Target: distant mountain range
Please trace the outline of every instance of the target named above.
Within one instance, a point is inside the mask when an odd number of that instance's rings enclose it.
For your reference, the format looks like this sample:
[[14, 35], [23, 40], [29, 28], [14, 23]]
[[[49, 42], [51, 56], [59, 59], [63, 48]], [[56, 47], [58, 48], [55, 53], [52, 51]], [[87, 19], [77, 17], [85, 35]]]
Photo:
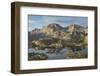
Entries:
[[87, 32], [87, 27], [84, 27], [76, 24], [72, 24], [66, 27], [63, 27], [58, 24], [54, 23], [53, 23], [51, 24], [50, 24], [47, 26], [41, 29], [37, 29], [37, 28], [32, 30], [32, 32], [31, 30], [32, 34], [42, 32], [46, 32], [55, 31], [59, 31], [68, 32], [77, 30], [78, 31], [83, 32]]
[[31, 44], [32, 40], [36, 40], [41, 39], [54, 37], [52, 38], [61, 38], [59, 39], [64, 38], [62, 39], [66, 38], [66, 40], [69, 35], [73, 35], [74, 37], [74, 34], [76, 38], [76, 36], [79, 37], [79, 35], [82, 35], [86, 37], [86, 41], [87, 41], [88, 27], [84, 27], [76, 24], [70, 24], [70, 25], [66, 27], [62, 27], [61, 25], [54, 23], [52, 23], [40, 29], [36, 29], [38, 28], [31, 30], [33, 31], [28, 32], [28, 36], [29, 44]]

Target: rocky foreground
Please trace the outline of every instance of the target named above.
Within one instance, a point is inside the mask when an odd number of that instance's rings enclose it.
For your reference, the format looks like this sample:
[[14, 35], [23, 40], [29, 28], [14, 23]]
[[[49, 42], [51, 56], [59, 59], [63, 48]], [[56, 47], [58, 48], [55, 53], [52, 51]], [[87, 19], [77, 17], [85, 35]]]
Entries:
[[88, 43], [87, 37], [88, 33], [87, 31], [87, 27], [79, 26], [81, 25], [72, 24], [66, 27], [63, 27], [58, 24], [54, 23], [50, 24], [48, 26], [44, 27], [41, 29], [34, 29], [30, 32], [28, 34], [29, 43], [27, 44], [29, 44], [29, 48], [35, 48], [39, 50], [39, 49], [43, 49], [42, 50], [46, 48], [56, 49], [59, 48], [63, 48], [67, 47], [74, 52], [75, 51], [80, 51], [85, 48], [87, 48], [87, 41]]

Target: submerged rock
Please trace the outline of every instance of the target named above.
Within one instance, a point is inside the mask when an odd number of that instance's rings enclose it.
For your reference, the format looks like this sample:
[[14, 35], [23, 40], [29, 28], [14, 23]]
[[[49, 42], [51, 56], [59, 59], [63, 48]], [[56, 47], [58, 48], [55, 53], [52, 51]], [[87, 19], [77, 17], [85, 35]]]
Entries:
[[30, 55], [28, 60], [44, 60], [48, 59], [48, 56], [46, 54], [40, 53], [33, 53], [35, 54], [30, 54], [32, 55], [28, 54]]

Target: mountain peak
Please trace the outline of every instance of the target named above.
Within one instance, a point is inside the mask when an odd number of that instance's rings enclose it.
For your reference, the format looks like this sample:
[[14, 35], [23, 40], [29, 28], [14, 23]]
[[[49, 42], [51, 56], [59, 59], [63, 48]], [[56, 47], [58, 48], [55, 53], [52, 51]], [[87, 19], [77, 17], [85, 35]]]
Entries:
[[46, 27], [53, 28], [63, 28], [58, 24], [56, 23], [52, 23], [50, 24]]
[[85, 28], [82, 26], [75, 24], [69, 24], [71, 25], [67, 26], [67, 31], [77, 31], [84, 32]]
[[73, 28], [80, 29], [85, 27], [75, 24], [72, 24], [68, 26], [67, 25], [67, 30], [68, 28], [72, 28], [75, 29]]
[[72, 24], [68, 26], [71, 26], [69, 27], [79, 28], [83, 28], [83, 27], [77, 24]]

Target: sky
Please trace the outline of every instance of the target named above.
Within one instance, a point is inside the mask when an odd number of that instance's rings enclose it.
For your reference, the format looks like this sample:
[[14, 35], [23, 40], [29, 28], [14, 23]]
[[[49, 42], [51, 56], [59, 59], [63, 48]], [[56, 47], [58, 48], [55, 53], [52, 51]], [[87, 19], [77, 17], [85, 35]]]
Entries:
[[29, 15], [28, 18], [28, 31], [31, 31], [36, 28], [40, 29], [52, 23], [54, 23], [58, 24], [63, 27], [65, 27], [71, 24], [77, 24], [83, 26], [85, 26], [85, 28], [88, 24], [88, 18], [86, 17], [82, 17], [68, 16], [53, 16], [39, 15]]

